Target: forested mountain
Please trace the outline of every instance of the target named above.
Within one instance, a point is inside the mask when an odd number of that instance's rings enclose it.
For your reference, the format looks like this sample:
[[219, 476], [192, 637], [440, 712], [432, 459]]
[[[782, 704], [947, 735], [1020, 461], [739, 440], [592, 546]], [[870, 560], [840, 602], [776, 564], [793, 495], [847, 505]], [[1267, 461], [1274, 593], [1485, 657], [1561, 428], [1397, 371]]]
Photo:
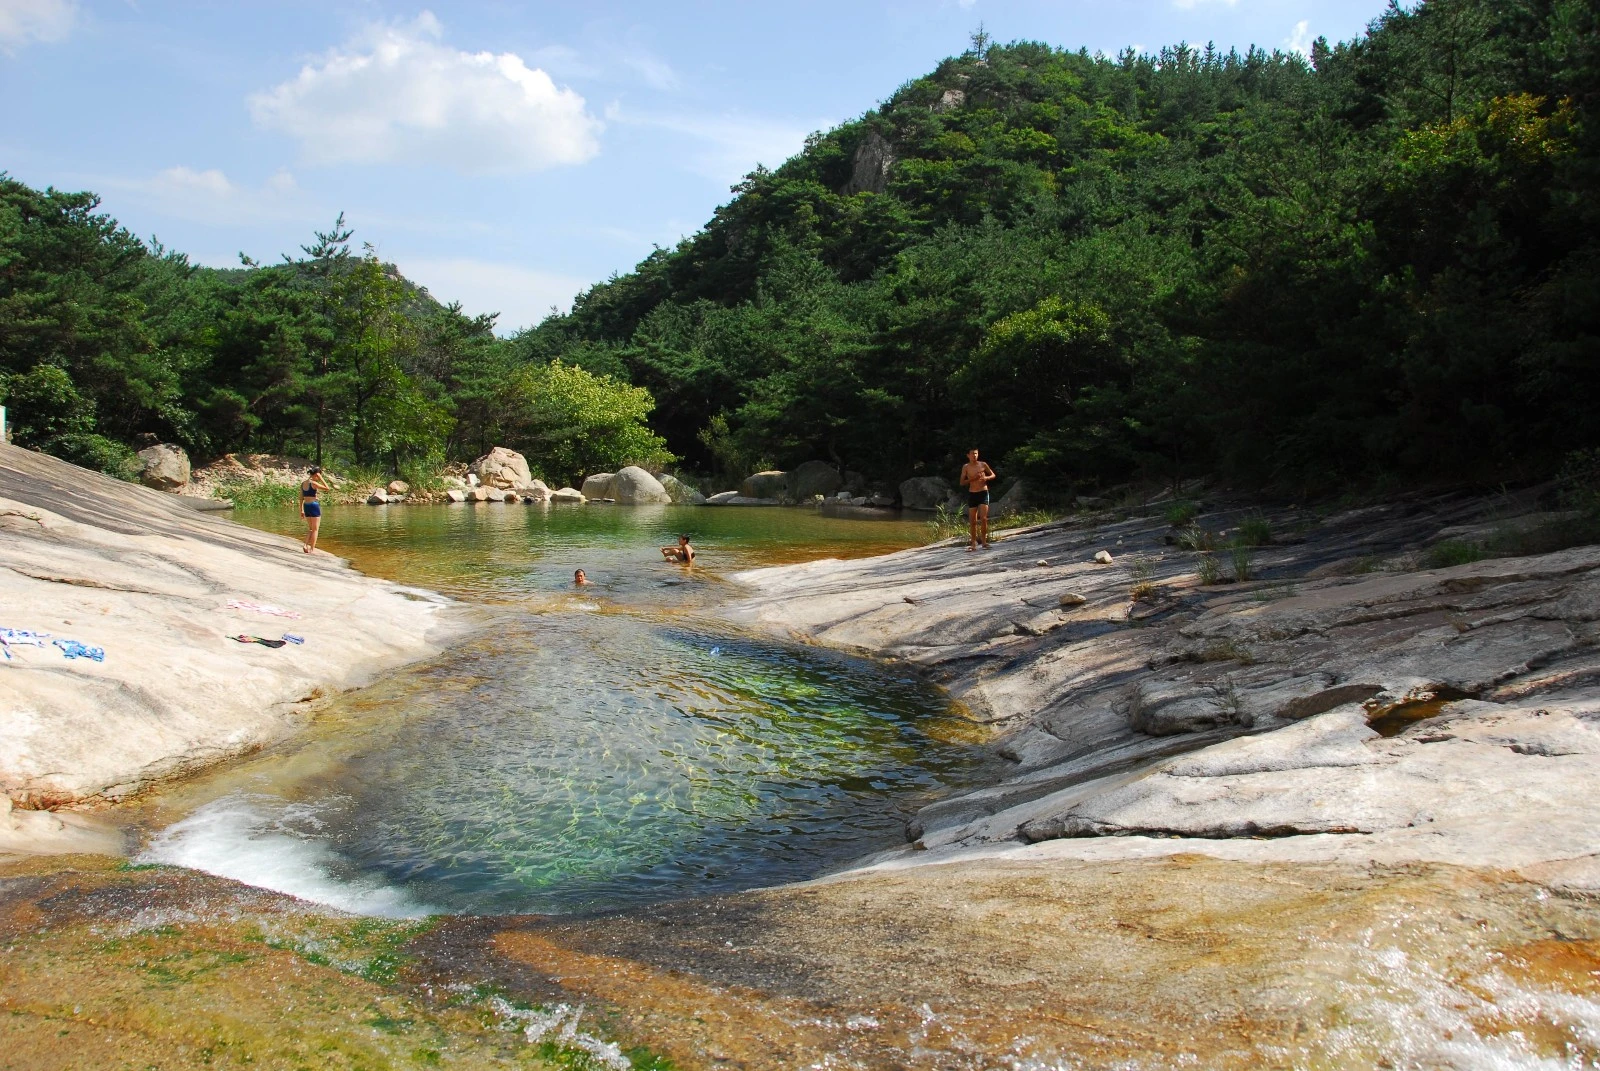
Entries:
[[1600, 36], [1594, 4], [1577, 0], [1435, 0], [1382, 13], [1364, 39], [1299, 55], [1180, 47], [1108, 58], [1026, 42], [999, 47], [984, 39], [773, 171], [753, 173], [699, 234], [582, 295], [570, 316], [552, 318], [517, 340], [523, 354], [624, 373], [653, 392], [669, 446], [700, 463], [742, 468], [824, 456], [884, 478], [951, 464], [970, 442], [1008, 466], [1058, 484], [1107, 482], [1137, 471], [1171, 475], [1217, 469], [1252, 479], [1324, 486], [1368, 477], [1505, 476], [1542, 470], [1564, 451], [1600, 441], [1600, 214]]
[[328, 451], [363, 463], [405, 467], [506, 442], [547, 461], [548, 475], [677, 453], [694, 469], [732, 474], [823, 457], [884, 480], [948, 468], [971, 443], [1003, 469], [1060, 488], [1211, 471], [1297, 489], [1438, 478], [1510, 479], [1550, 472], [1567, 452], [1600, 443], [1600, 16], [1591, 0], [1429, 0], [1383, 12], [1363, 38], [1301, 55], [1176, 47], [1114, 57], [983, 38], [855, 121], [817, 136], [780, 168], [752, 173], [701, 232], [582, 294], [571, 312], [500, 342], [488, 322], [420, 299], [374, 257], [352, 254], [340, 227], [282, 265], [226, 274], [193, 269], [178, 255], [145, 247], [94, 211], [94, 198], [0, 182], [0, 370], [30, 442], [93, 462], [146, 433], [179, 440], [201, 455], [246, 447]]
[[245, 449], [306, 455], [340, 465], [421, 474], [447, 459], [476, 457], [496, 443], [513, 443], [538, 459], [545, 474], [561, 480], [630, 460], [660, 463], [672, 458], [643, 423], [653, 404], [647, 392], [555, 361], [528, 365], [492, 333], [493, 316], [467, 317], [455, 303], [444, 307], [370, 252], [354, 254], [342, 219], [282, 264], [223, 270], [194, 267], [183, 255], [138, 240], [97, 210], [94, 194], [34, 190], [0, 173], [0, 400], [7, 405], [15, 441], [114, 474], [127, 475], [132, 447], [152, 438], [178, 442], [202, 458]]

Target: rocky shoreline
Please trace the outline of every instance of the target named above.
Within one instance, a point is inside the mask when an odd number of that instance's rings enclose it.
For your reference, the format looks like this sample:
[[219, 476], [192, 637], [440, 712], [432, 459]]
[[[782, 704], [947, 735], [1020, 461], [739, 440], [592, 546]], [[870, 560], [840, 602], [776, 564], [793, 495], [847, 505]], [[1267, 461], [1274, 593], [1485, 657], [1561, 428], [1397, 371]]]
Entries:
[[324, 551], [307, 557], [297, 541], [249, 529], [193, 507], [185, 498], [109, 479], [32, 451], [0, 445], [0, 628], [7, 630], [0, 682], [0, 852], [117, 851], [121, 843], [81, 811], [127, 798], [161, 782], [259, 748], [302, 726], [326, 695], [365, 683], [386, 668], [427, 657], [464, 623], [441, 596], [362, 576]]
[[964, 860], [1114, 860], [1196, 853], [1253, 861], [1431, 862], [1505, 869], [1573, 895], [1600, 894], [1600, 655], [1600, 546], [1423, 569], [1429, 548], [1468, 533], [1532, 529], [1549, 516], [1508, 517], [1506, 501], [1442, 495], [1320, 517], [1289, 509], [1272, 515], [1222, 510], [1189, 521], [1189, 529], [1222, 538], [1248, 518], [1280, 535], [1263, 547], [1244, 551], [1247, 581], [1202, 585], [1208, 551], [1175, 548], [1173, 526], [1155, 516], [1048, 525], [1006, 533], [991, 550], [968, 554], [956, 542], [858, 562], [827, 561], [748, 572], [737, 577], [753, 590], [735, 616], [796, 638], [887, 658], [917, 668], [996, 730], [998, 748], [1016, 767], [1002, 783], [924, 808], [912, 825], [913, 846], [875, 862], [882, 869]]
[[[1001, 783], [924, 808], [911, 846], [814, 882], [593, 916], [443, 917], [415, 923], [361, 919], [176, 867], [127, 868], [89, 855], [0, 859], [0, 1036], [27, 1066], [80, 1067], [85, 1051], [170, 1066], [309, 1063], [326, 1051], [396, 1067], [575, 1066], [641, 1067], [834, 1068], [1507, 1067], [1587, 1066], [1600, 1058], [1600, 944], [1595, 819], [1600, 547], [1427, 569], [1445, 542], [1543, 523], [1468, 496], [1438, 496], [1341, 514], [1202, 512], [1180, 538], [1267, 523], [1274, 536], [1242, 563], [1251, 580], [1203, 585], [1207, 549], [1181, 550], [1163, 520], [1107, 516], [1016, 531], [974, 555], [951, 543], [853, 562], [828, 561], [749, 572], [736, 615], [752, 627], [900, 661], [945, 684], [1017, 765]], [[200, 596], [119, 591], [144, 532], [295, 567], [287, 542], [186, 513], [168, 497], [120, 485], [81, 492], [40, 472], [54, 508], [0, 506], [7, 552], [98, 554], [95, 565], [17, 580], [87, 599], [161, 599], [212, 615]], [[371, 607], [397, 591], [328, 562], [322, 580]], [[0, 495], [17, 500], [18, 461], [0, 453]], [[106, 850], [68, 829], [60, 850]], [[107, 666], [121, 666], [129, 651], [107, 643]], [[141, 573], [150, 591], [171, 563]], [[397, 629], [415, 645], [417, 620]]]

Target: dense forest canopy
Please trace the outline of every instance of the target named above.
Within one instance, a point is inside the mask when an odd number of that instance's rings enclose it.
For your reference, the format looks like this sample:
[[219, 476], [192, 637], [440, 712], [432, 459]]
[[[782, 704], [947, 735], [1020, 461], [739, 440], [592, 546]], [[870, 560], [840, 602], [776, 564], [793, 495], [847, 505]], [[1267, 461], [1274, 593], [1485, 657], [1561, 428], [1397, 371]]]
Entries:
[[399, 468], [513, 444], [554, 477], [631, 460], [730, 475], [822, 457], [882, 481], [949, 468], [970, 443], [1002, 467], [1056, 489], [1217, 470], [1246, 481], [1323, 489], [1371, 479], [1513, 478], [1549, 472], [1566, 452], [1600, 443], [1600, 16], [1590, 0], [1429, 0], [1381, 13], [1363, 38], [1301, 55], [1174, 46], [1154, 55], [1107, 56], [983, 38], [855, 121], [814, 137], [780, 168], [753, 172], [700, 232], [581, 294], [573, 308], [507, 340], [494, 339], [491, 320], [432, 303], [335, 228], [282, 265], [218, 273], [136, 240], [96, 211], [95, 198], [0, 183], [0, 371], [24, 441], [104, 468], [142, 434], [177, 440], [203, 456], [246, 447], [311, 452]]

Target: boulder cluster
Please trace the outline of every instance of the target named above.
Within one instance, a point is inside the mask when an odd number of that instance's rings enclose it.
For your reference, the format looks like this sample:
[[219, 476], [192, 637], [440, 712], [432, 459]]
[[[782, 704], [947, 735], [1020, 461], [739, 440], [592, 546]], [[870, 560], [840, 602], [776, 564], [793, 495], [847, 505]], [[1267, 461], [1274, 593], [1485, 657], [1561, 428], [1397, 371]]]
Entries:
[[[637, 465], [586, 476], [579, 487], [552, 488], [533, 476], [525, 455], [498, 445], [469, 465], [463, 474], [444, 476], [444, 490], [424, 490], [400, 479], [372, 488], [360, 499], [371, 505], [438, 502], [457, 503], [571, 503], [599, 502], [633, 505], [663, 504], [725, 506], [808, 505], [838, 516], [877, 516], [893, 510], [965, 512], [965, 496], [941, 476], [915, 476], [895, 485], [872, 486], [863, 475], [817, 459], [788, 470], [766, 470], [748, 475], [739, 488], [706, 497], [694, 486], [669, 473], [653, 473]], [[309, 460], [263, 455], [229, 455], [194, 472], [182, 446], [163, 442], [139, 451], [140, 479], [147, 487], [204, 498], [219, 484], [243, 481], [293, 483], [305, 480]], [[990, 510], [996, 518], [1023, 508], [1023, 483], [1012, 480]]]

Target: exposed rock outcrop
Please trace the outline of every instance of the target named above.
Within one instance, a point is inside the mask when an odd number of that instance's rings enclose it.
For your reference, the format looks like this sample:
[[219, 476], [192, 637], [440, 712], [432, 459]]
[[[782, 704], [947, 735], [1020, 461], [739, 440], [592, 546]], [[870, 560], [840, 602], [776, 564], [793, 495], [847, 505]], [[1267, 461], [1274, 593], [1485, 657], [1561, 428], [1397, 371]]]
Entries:
[[643, 468], [636, 466], [627, 466], [618, 471], [612, 479], [612, 496], [621, 504], [669, 504], [673, 501], [663, 484]]
[[950, 483], [941, 477], [913, 477], [902, 482], [899, 486], [899, 493], [902, 506], [907, 509], [922, 511], [932, 511], [944, 504], [950, 498], [952, 491]]
[[824, 461], [814, 460], [802, 464], [788, 473], [787, 490], [789, 497], [800, 502], [811, 500], [815, 496], [827, 496], [835, 494], [844, 484], [844, 479], [836, 467]]
[[495, 447], [486, 454], [474, 461], [469, 468], [469, 475], [475, 477], [480, 484], [503, 489], [512, 489], [531, 480], [531, 473], [524, 455], [505, 447]]
[[583, 481], [581, 492], [586, 499], [599, 501], [614, 498], [614, 489], [615, 473], [600, 473], [587, 476]]
[[789, 473], [778, 470], [767, 470], [747, 476], [741, 484], [740, 495], [746, 498], [782, 500], [789, 492]]
[[137, 455], [141, 463], [139, 479], [146, 486], [157, 490], [174, 492], [179, 490], [189, 483], [191, 476], [191, 465], [189, 457], [182, 447], [175, 444], [166, 443], [153, 445], [140, 450]]
[[847, 197], [863, 192], [882, 193], [886, 187], [890, 171], [896, 160], [891, 143], [876, 131], [869, 131], [858, 145], [853, 155], [851, 176], [841, 192]]
[[[11, 645], [3, 668], [5, 701], [0, 703], [0, 792], [25, 808], [56, 807], [82, 801], [119, 799], [160, 781], [262, 746], [302, 724], [316, 696], [364, 682], [380, 670], [436, 651], [443, 598], [359, 575], [326, 553], [305, 556], [298, 541], [265, 533], [186, 507], [182, 499], [100, 476], [41, 454], [0, 444], [0, 598], [7, 628], [49, 633], [42, 646]], [[273, 628], [302, 635], [306, 643], [281, 651], [231, 640], [241, 631], [270, 635]], [[67, 658], [55, 641], [76, 640], [102, 657]]]
[[669, 473], [660, 476], [660, 482], [670, 497], [673, 503], [681, 505], [703, 505], [706, 501], [705, 496], [695, 488]]
[[[1250, 552], [1251, 583], [1206, 586], [1197, 582], [1201, 555], [1165, 546], [1166, 525], [1152, 517], [1094, 529], [1055, 524], [1003, 534], [986, 556], [938, 545], [870, 561], [819, 562], [739, 575], [757, 590], [740, 615], [828, 644], [883, 654], [920, 669], [1002, 734], [999, 745], [1019, 771], [1003, 783], [926, 807], [912, 825], [926, 862], [949, 850], [1118, 835], [1120, 845], [1147, 835], [1230, 846], [1230, 858], [1407, 859], [1515, 868], [1532, 875], [1571, 859], [1600, 856], [1600, 798], [1588, 790], [1600, 767], [1600, 546], [1417, 571], [1413, 552], [1450, 527], [1480, 522], [1494, 504], [1459, 496], [1355, 510], [1317, 522], [1287, 513], [1273, 519], [1276, 529], [1305, 528], [1302, 539]], [[1219, 532], [1248, 514], [1202, 516], [1203, 528]], [[1348, 578], [1329, 574], [1375, 562], [1379, 571]], [[1110, 564], [1088, 560], [1096, 545], [1118, 550]], [[1558, 879], [1574, 889], [1588, 871], [1565, 868]]]

